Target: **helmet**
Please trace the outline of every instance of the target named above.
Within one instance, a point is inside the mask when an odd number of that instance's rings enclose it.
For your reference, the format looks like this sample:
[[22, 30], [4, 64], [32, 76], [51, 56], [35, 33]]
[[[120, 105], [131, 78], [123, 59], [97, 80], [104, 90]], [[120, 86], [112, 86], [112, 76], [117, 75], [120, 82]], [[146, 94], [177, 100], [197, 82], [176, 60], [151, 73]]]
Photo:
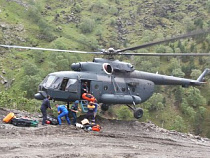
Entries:
[[78, 104], [79, 104], [79, 101], [77, 100], [73, 103]]

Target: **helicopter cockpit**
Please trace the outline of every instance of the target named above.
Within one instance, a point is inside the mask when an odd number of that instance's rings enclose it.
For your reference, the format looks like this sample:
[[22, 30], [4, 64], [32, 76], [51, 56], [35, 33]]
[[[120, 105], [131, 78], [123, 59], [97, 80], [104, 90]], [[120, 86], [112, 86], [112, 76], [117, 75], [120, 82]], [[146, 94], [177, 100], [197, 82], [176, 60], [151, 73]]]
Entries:
[[71, 84], [72, 85], [74, 85], [75, 84], [77, 80], [76, 79], [72, 79], [60, 77], [52, 75], [48, 75], [42, 82], [39, 87], [40, 92], [42, 90], [44, 89], [42, 88], [47, 89], [54, 89], [64, 91], [70, 91]]
[[46, 76], [44, 80], [40, 83], [39, 88], [39, 93], [35, 94], [35, 98], [39, 100], [41, 100], [45, 98], [47, 93], [48, 94], [53, 98], [51, 99], [56, 99], [58, 96], [60, 99], [60, 100], [64, 99], [64, 100], [70, 97], [70, 94], [73, 99], [75, 94], [76, 96], [78, 91], [77, 86], [77, 79], [68, 78], [68, 77], [59, 76], [58, 74], [56, 75], [48, 74], [50, 75]]

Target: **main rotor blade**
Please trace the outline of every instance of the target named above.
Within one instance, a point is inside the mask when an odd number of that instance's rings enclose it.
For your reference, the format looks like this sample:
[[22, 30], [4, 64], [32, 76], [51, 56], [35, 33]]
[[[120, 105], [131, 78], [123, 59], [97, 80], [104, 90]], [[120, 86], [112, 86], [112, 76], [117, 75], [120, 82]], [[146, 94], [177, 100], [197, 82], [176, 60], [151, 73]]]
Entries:
[[130, 56], [128, 55], [132, 56], [130, 55], [139, 56], [210, 56], [210, 53], [120, 53], [115, 55], [125, 55]]
[[160, 44], [162, 43], [171, 41], [185, 38], [190, 37], [196, 36], [201, 34], [210, 33], [210, 29], [206, 29], [208, 30], [200, 30], [194, 31], [189, 33], [174, 37], [158, 41], [154, 42], [147, 43], [142, 45], [137, 46], [123, 49], [115, 51], [117, 52], [117, 53], [126, 51], [131, 50], [135, 50], [139, 49], [144, 48], [155, 45]]
[[32, 50], [37, 50], [48, 51], [63, 52], [76, 53], [87, 54], [85, 53], [90, 54], [103, 54], [103, 52], [92, 52], [78, 51], [66, 50], [54, 49], [46, 48], [32, 47], [19, 46], [13, 45], [0, 45], [0, 47], [11, 48], [27, 49]]

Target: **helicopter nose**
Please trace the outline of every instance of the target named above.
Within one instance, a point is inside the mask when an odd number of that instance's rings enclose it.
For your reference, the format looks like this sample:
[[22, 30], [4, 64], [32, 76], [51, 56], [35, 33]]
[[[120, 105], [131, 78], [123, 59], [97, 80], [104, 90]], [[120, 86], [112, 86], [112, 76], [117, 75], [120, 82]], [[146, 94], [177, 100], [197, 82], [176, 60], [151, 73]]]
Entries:
[[34, 95], [35, 99], [40, 100], [42, 100], [46, 98], [39, 92]]

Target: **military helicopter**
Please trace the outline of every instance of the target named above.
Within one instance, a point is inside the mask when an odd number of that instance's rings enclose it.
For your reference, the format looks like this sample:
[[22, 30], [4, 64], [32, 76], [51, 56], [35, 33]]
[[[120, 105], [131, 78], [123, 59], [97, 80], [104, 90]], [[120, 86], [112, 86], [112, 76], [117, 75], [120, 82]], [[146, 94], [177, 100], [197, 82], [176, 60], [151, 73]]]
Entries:
[[84, 62], [74, 63], [70, 66], [73, 71], [64, 71], [49, 73], [39, 86], [39, 92], [34, 97], [39, 100], [43, 100], [49, 94], [53, 100], [57, 101], [72, 102], [76, 100], [82, 100], [82, 86], [84, 82], [86, 82], [90, 93], [97, 99], [98, 103], [102, 103], [101, 108], [103, 110], [108, 110], [109, 106], [113, 104], [126, 104], [129, 108], [133, 110], [134, 117], [138, 119], [143, 116], [143, 110], [140, 108], [136, 108], [136, 104], [142, 103], [149, 99], [153, 94], [155, 85], [180, 85], [184, 87], [193, 86], [198, 86], [204, 84], [204, 78], [210, 71], [210, 69], [205, 69], [201, 75], [195, 80], [177, 77], [145, 72], [136, 70], [130, 63], [122, 62], [113, 58], [116, 55], [155, 56], [210, 56], [210, 53], [137, 53], [124, 53], [125, 51], [134, 50], [151, 46], [184, 38], [195, 36], [202, 34], [208, 33], [210, 30], [201, 30], [174, 37], [133, 47], [116, 50], [112, 48], [98, 52], [93, 52], [77, 51], [53, 49], [7, 45], [0, 45], [2, 47], [11, 48], [30, 49], [48, 51], [54, 51], [74, 53], [97, 54], [108, 55], [108, 59], [100, 58], [94, 58], [92, 62]]

